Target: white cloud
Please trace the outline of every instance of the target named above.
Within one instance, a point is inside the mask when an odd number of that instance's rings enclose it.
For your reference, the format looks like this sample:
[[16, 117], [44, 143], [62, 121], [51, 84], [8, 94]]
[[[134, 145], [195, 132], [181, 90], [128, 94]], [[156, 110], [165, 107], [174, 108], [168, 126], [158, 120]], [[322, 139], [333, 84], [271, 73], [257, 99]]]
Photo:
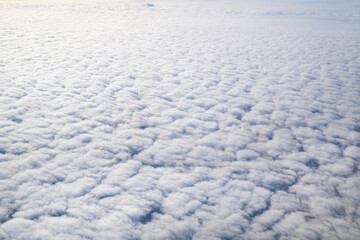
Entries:
[[358, 106], [360, 90], [358, 69], [360, 32], [354, 30], [360, 23], [360, 6], [357, 2], [323, 1], [315, 3], [300, 0], [291, 3], [258, 1], [168, 1], [158, 0], [153, 2], [96, 0], [92, 2], [64, 1], [50, 4], [43, 2], [5, 1], [0, 4], [0, 49], [0, 225], [0, 239], [276, 239], [356, 239], [359, 235], [359, 207], [360, 111]]

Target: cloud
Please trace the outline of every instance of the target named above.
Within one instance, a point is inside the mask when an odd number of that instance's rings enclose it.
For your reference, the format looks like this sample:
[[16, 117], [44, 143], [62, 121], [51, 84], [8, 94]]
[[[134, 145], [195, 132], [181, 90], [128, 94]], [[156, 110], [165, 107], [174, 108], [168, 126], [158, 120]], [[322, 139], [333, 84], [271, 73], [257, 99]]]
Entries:
[[228, 1], [157, 1], [153, 3], [99, 0], [89, 3], [63, 2], [53, 3], [4, 2], [0, 4], [1, 28], [0, 85], [0, 239], [293, 239], [356, 239], [359, 235], [359, 208], [360, 110], [358, 106], [360, 91], [358, 76], [359, 33], [353, 29], [359, 26], [359, 3], [328, 1], [314, 3], [299, 1], [289, 4], [279, 0], [270, 6], [263, 1], [244, 2]]

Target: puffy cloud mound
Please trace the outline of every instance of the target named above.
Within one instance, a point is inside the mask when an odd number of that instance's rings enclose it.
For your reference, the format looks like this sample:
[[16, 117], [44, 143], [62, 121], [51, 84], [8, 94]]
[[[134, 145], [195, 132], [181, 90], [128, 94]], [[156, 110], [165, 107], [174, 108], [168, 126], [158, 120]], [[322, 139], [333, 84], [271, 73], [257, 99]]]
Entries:
[[20, 0], [0, 2], [0, 239], [356, 239], [360, 238], [360, 106], [360, 31], [360, 5], [355, 2], [324, 1], [316, 2], [295, 1], [291, 5], [282, 1], [271, 4], [261, 0], [250, 3], [230, 1], [157, 1], [149, 3], [141, 1], [66, 1], [52, 2]]

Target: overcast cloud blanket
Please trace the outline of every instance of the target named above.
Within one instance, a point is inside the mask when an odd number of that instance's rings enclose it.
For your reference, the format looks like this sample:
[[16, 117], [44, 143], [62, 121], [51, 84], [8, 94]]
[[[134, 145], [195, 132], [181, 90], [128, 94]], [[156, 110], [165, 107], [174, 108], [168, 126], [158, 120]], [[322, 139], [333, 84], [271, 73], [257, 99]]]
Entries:
[[0, 5], [0, 239], [297, 239], [360, 239], [360, 106], [360, 3], [356, 1], [207, 1], [139, 1], [1, 0]]

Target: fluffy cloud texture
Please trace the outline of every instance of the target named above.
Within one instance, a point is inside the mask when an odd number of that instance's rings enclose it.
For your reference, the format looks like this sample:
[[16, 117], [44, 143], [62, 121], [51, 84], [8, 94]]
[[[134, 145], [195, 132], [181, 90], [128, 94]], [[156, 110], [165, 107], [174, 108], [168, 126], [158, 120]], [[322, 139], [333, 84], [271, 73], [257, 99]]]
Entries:
[[248, 4], [231, 1], [96, 1], [19, 1], [0, 2], [0, 239], [336, 239], [360, 239], [360, 106], [360, 6], [357, 2], [337, 1], [294, 1], [290, 4], [283, 1], [256, 1]]

